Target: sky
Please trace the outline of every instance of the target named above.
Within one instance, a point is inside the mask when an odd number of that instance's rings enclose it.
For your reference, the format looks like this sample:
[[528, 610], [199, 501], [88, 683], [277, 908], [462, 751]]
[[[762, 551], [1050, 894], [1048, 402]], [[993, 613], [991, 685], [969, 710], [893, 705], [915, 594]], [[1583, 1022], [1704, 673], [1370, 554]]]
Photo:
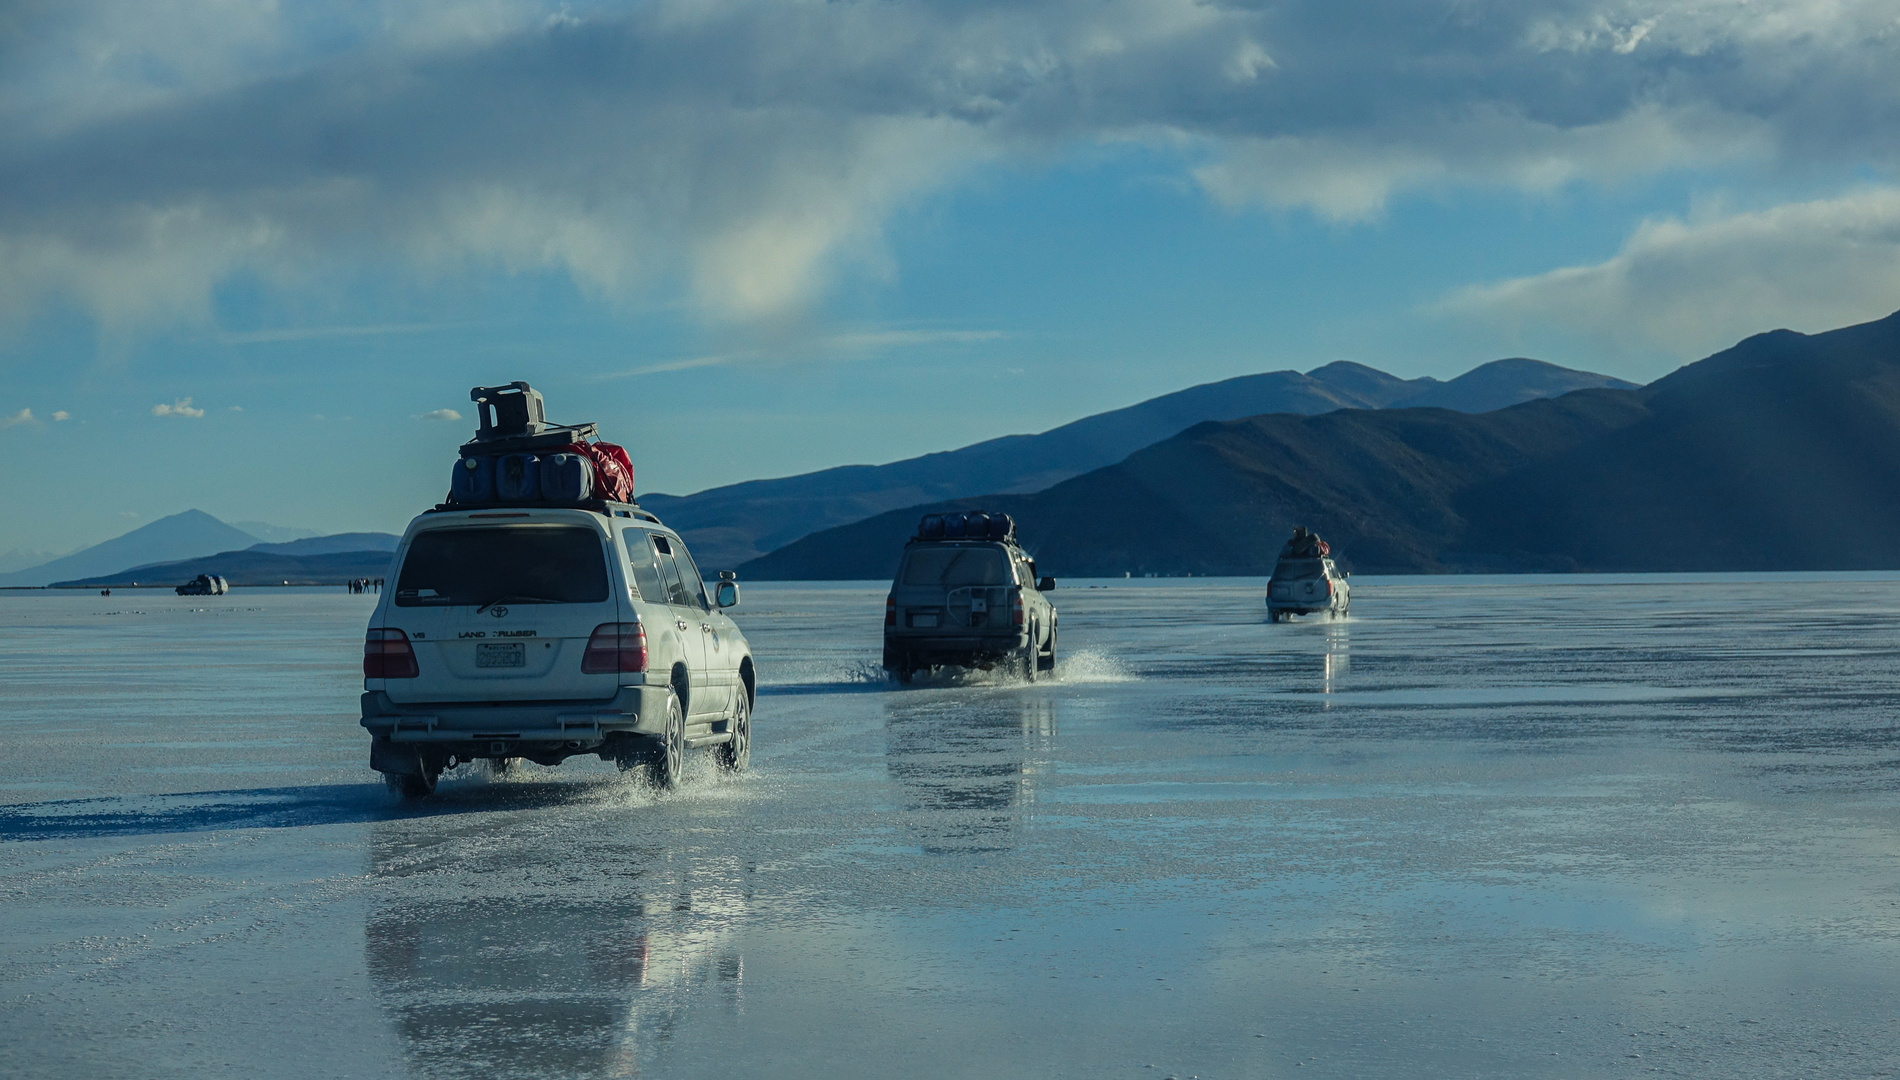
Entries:
[[1777, 326], [1816, 333], [1900, 308], [1900, 0], [1262, 0], [1231, 4], [1164, 0], [568, 2], [387, 0], [11, 0], [0, 5], [0, 551], [69, 551], [182, 509], [320, 531], [393, 530], [444, 495], [455, 449], [474, 428], [468, 388], [525, 378], [546, 395], [551, 420], [595, 422], [633, 455], [638, 490], [675, 493], [847, 463], [887, 461], [1059, 423], [1208, 380], [1352, 359], [1404, 376], [1451, 376], [1495, 358], [1522, 355], [1641, 381]]

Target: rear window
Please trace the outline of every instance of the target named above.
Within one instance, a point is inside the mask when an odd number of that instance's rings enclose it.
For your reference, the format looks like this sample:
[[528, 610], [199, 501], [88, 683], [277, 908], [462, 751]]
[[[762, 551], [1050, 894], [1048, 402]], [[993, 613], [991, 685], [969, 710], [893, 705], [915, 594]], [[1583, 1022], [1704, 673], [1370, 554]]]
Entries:
[[1296, 580], [1318, 578], [1324, 576], [1322, 559], [1283, 559], [1278, 562], [1272, 575], [1273, 579]]
[[594, 530], [574, 526], [508, 525], [424, 531], [412, 540], [396, 582], [395, 602], [398, 607], [482, 605], [503, 601], [510, 603], [596, 603], [608, 599], [609, 585], [601, 539]]
[[907, 586], [938, 586], [948, 588], [969, 586], [1013, 584], [1008, 559], [1000, 548], [987, 547], [919, 546], [910, 551], [901, 573], [901, 583]]

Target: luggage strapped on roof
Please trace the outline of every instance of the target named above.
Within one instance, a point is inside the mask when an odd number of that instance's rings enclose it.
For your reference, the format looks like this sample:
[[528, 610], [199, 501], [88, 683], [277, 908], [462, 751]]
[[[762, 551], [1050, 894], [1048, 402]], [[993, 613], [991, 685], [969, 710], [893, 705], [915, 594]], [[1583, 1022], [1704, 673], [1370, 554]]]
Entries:
[[945, 540], [984, 540], [1006, 542], [1015, 542], [1015, 522], [1009, 514], [976, 511], [924, 514], [911, 542]]
[[472, 388], [469, 396], [476, 404], [479, 426], [475, 438], [461, 446], [445, 508], [536, 505], [577, 506], [602, 501], [634, 503], [634, 476], [632, 462], [623, 447], [598, 440], [597, 424], [559, 425], [546, 422], [543, 397], [525, 382], [519, 381], [501, 386]]

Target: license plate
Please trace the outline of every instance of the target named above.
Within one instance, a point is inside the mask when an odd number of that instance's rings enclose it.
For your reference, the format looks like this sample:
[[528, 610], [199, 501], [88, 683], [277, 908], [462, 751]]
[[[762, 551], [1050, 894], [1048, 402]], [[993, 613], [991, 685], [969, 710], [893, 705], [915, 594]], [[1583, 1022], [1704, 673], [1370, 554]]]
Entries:
[[938, 626], [938, 616], [934, 613], [928, 614], [916, 614], [911, 616], [910, 626], [920, 628], [933, 628]]
[[477, 644], [476, 663], [477, 668], [505, 668], [525, 666], [525, 647], [523, 643], [482, 644]]

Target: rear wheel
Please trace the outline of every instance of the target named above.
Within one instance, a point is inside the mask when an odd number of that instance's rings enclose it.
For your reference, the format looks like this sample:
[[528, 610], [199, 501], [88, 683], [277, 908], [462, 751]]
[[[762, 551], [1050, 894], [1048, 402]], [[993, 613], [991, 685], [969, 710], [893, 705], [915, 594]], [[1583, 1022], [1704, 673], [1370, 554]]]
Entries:
[[1026, 643], [1015, 665], [1024, 681], [1033, 683], [1036, 679], [1040, 666], [1040, 652], [1034, 627], [1032, 626]]
[[406, 798], [420, 798], [430, 796], [436, 792], [439, 770], [431, 769], [425, 762], [420, 773], [384, 773], [385, 781], [389, 788]]
[[909, 684], [914, 680], [915, 670], [908, 662], [900, 662], [893, 670], [893, 676], [899, 684]]
[[1046, 653], [1037, 659], [1040, 670], [1046, 672], [1053, 672], [1056, 666], [1057, 646], [1057, 632], [1052, 629], [1049, 638]]
[[680, 784], [684, 768], [684, 713], [677, 690], [669, 690], [666, 709], [665, 730], [653, 751], [651, 778], [655, 786], [667, 790], [676, 789]]
[[715, 758], [722, 768], [731, 772], [741, 772], [749, 768], [749, 753], [750, 735], [749, 731], [750, 699], [742, 686], [730, 724], [731, 740], [716, 747]]

